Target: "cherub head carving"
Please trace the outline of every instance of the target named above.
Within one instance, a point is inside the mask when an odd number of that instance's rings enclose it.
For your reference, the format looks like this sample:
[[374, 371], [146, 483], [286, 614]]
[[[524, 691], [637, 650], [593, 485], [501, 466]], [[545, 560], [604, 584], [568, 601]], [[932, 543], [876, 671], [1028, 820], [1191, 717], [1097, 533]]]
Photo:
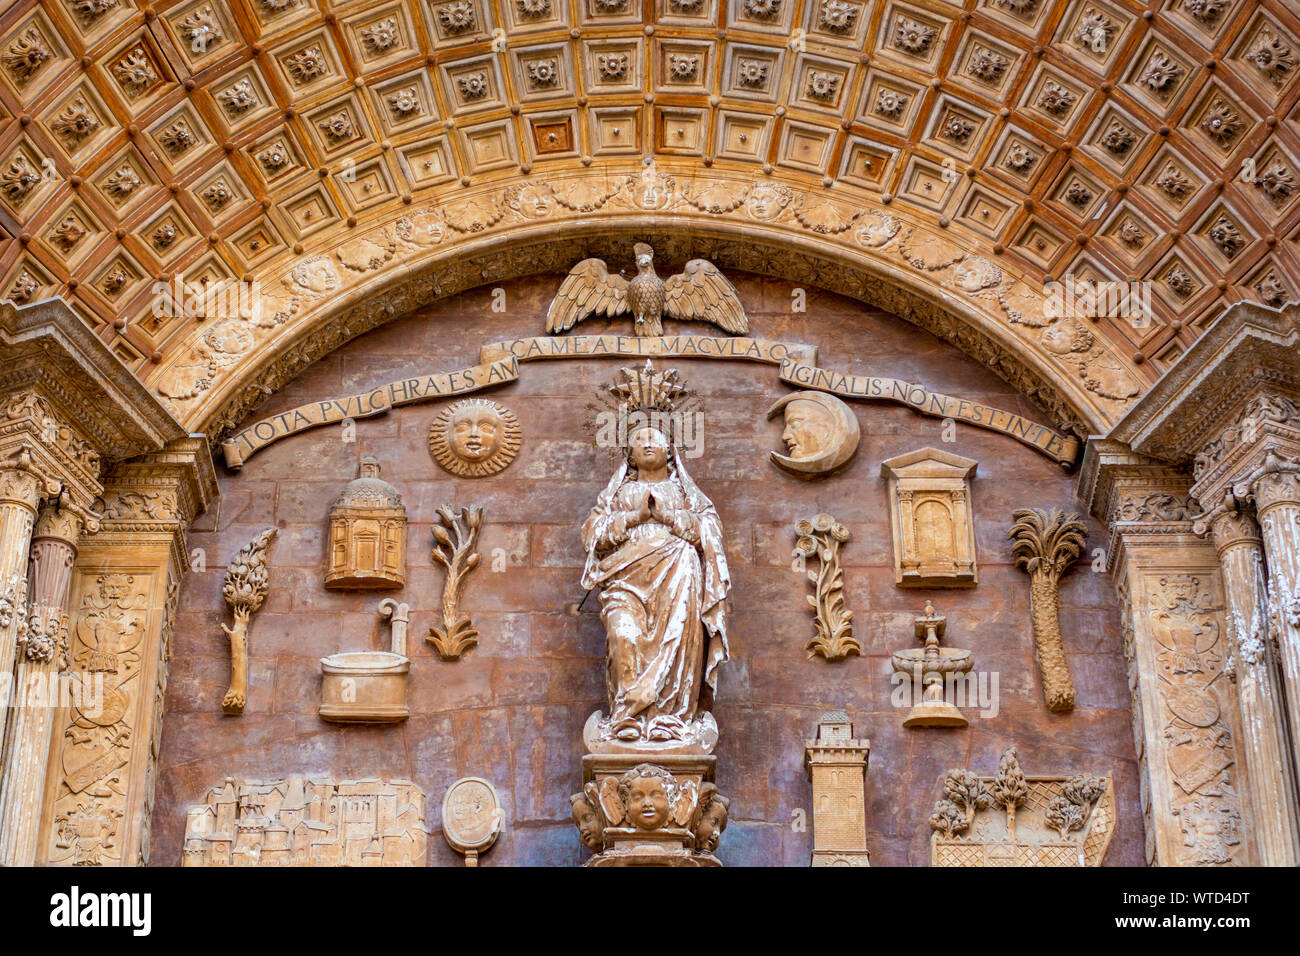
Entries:
[[664, 768], [642, 763], [627, 772], [619, 779], [617, 791], [624, 808], [625, 821], [632, 826], [647, 830], [659, 829], [669, 823], [673, 808], [678, 800], [678, 785], [674, 776]]
[[602, 849], [604, 824], [600, 811], [586, 792], [571, 795], [572, 819], [579, 832], [581, 842], [591, 851], [598, 852]]
[[457, 402], [442, 409], [430, 427], [429, 446], [433, 457], [445, 470], [462, 477], [478, 477], [495, 474], [507, 467], [517, 454], [521, 441], [521, 430], [516, 416], [511, 410], [498, 403], [482, 399], [470, 399]]
[[722, 832], [727, 824], [729, 799], [718, 794], [716, 784], [706, 783], [701, 786], [698, 815], [693, 829], [696, 840], [696, 850], [703, 852], [711, 852], [717, 848]]

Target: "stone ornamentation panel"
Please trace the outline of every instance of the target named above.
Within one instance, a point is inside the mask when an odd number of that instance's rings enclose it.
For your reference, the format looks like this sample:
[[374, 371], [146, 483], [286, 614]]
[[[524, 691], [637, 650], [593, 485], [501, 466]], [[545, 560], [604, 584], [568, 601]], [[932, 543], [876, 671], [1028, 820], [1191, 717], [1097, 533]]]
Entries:
[[427, 851], [424, 792], [407, 780], [333, 780], [295, 776], [275, 782], [237, 781], [230, 777], [210, 790], [204, 802], [188, 808], [181, 866], [425, 866]]
[[59, 779], [53, 798], [53, 825], [47, 859], [51, 865], [127, 865], [134, 862], [128, 855], [127, 778], [131, 773], [131, 734], [144, 724], [143, 708], [153, 704], [153, 687], [147, 683], [150, 665], [144, 653], [151, 614], [149, 604], [153, 582], [149, 575], [114, 572], [92, 575], [82, 572], [74, 585], [81, 590], [70, 641], [71, 666], [103, 681], [102, 701], [95, 707], [88, 701], [70, 709], [60, 737], [56, 737], [57, 764], [50, 769]]
[[1113, 779], [1085, 774], [1028, 777], [1021, 770], [1015, 747], [1002, 754], [994, 777], [982, 777], [961, 768], [948, 771], [943, 784], [943, 797], [937, 802], [929, 821], [933, 832], [931, 840], [931, 865], [954, 867], [1009, 866], [1058, 867], [1101, 866], [1116, 824]]

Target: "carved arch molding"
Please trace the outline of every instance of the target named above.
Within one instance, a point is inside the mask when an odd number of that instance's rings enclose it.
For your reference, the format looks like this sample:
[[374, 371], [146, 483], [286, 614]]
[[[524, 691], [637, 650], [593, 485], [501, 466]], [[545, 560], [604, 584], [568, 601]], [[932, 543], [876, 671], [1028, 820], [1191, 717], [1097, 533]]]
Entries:
[[[890, 309], [954, 342], [1033, 398], [1062, 427], [1101, 433], [1235, 300], [1281, 304], [1299, 289], [1300, 23], [1291, 0], [1088, 0], [393, 0], [383, 3], [294, 0], [18, 0], [0, 13], [0, 295], [23, 305], [54, 295], [74, 302], [89, 327], [188, 427], [217, 436], [317, 355], [430, 299], [527, 272], [563, 271], [584, 254], [620, 256], [633, 238], [651, 239], [671, 261], [690, 255], [832, 289]], [[1152, 322], [1045, 318], [1044, 281], [1065, 276], [1151, 283]], [[169, 313], [158, 285], [195, 290], [225, 281], [257, 280], [263, 308], [225, 318]]]

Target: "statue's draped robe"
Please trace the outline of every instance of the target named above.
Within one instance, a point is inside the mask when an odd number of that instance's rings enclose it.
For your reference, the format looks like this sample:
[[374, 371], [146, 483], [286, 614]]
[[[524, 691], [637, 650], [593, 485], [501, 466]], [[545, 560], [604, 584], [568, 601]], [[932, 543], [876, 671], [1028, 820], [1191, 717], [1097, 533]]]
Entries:
[[[697, 488], [677, 457], [674, 472], [663, 482], [651, 484], [629, 477], [625, 462], [605, 488], [581, 530], [587, 555], [582, 584], [585, 588], [601, 587], [602, 618], [607, 631], [607, 675], [612, 723], [631, 718], [673, 717], [688, 723], [710, 706], [716, 686], [718, 664], [728, 659], [724, 601], [730, 586], [719, 518], [711, 501]], [[661, 511], [678, 511], [677, 525], [686, 537], [655, 521], [632, 527], [648, 489], [652, 489]]]

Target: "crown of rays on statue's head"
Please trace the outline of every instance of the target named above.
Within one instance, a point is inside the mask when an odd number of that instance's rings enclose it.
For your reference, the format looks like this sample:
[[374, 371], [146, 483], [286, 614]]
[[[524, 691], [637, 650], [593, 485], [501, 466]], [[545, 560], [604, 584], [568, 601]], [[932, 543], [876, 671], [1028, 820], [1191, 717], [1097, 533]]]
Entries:
[[619, 370], [619, 380], [600, 390], [598, 403], [587, 405], [588, 411], [595, 414], [584, 423], [594, 437], [596, 446], [605, 450], [614, 459], [628, 459], [632, 437], [646, 427], [663, 437], [668, 456], [670, 470], [675, 470], [675, 455], [684, 442], [689, 448], [699, 428], [696, 413], [702, 412], [702, 405], [697, 395], [686, 387], [676, 368], [658, 370], [649, 361], [641, 368], [625, 367]]
[[672, 413], [691, 395], [681, 380], [677, 369], [656, 370], [648, 359], [645, 366], [639, 369], [624, 367], [620, 371], [625, 380], [611, 385], [608, 390], [627, 411], [656, 411]]
[[658, 371], [649, 359], [642, 368], [625, 367], [619, 370], [623, 380], [608, 387], [608, 393], [617, 403], [617, 410], [624, 434], [622, 444], [626, 453], [631, 454], [631, 438], [647, 428], [659, 437], [668, 458], [670, 470], [675, 470], [675, 454], [681, 438], [682, 416], [686, 414], [695, 397], [685, 386], [676, 367]]

